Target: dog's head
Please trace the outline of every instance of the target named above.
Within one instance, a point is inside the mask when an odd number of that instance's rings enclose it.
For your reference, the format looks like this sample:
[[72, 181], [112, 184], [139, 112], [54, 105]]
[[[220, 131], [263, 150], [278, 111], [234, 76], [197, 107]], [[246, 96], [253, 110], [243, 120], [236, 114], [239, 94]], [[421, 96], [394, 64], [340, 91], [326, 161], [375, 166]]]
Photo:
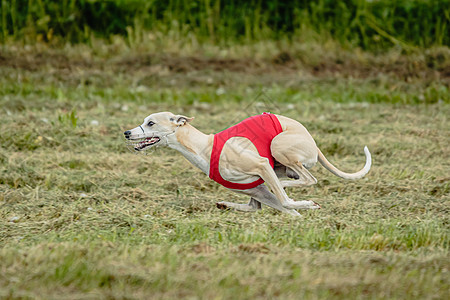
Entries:
[[147, 150], [155, 146], [167, 146], [170, 140], [176, 139], [175, 132], [179, 126], [183, 126], [194, 119], [181, 115], [175, 115], [169, 112], [160, 112], [152, 114], [145, 118], [142, 124], [130, 130], [125, 131], [124, 135], [128, 142], [127, 145], [137, 151]]

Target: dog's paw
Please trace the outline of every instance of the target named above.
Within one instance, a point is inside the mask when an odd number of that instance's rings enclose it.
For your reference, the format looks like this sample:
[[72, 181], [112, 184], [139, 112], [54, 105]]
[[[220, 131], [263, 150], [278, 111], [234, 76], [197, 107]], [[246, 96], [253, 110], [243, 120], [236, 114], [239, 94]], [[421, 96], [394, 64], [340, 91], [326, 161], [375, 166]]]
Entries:
[[217, 202], [219, 203], [216, 203], [217, 208], [224, 210], [230, 209], [229, 208], [226, 204], [222, 202]]
[[283, 207], [290, 209], [320, 209], [321, 207], [319, 204], [313, 201], [309, 200], [297, 201], [293, 201], [291, 198], [290, 201]]
[[310, 202], [312, 202], [312, 206], [311, 209], [321, 209], [321, 205], [316, 202], [312, 201]]
[[310, 200], [306, 201], [304, 201], [308, 203], [306, 209], [321, 209], [321, 205], [314, 201]]

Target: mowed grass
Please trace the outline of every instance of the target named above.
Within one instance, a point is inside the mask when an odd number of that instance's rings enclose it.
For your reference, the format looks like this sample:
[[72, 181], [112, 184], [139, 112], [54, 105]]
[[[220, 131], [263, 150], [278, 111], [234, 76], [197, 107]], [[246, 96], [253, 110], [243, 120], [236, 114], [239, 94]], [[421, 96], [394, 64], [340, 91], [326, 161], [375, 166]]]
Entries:
[[[330, 76], [317, 77], [294, 72], [284, 76], [278, 71], [260, 74], [205, 69], [178, 73], [164, 68], [147, 77], [149, 70], [135, 71], [129, 68], [109, 69], [118, 59], [112, 56], [99, 71], [77, 61], [68, 61], [69, 68], [54, 69], [49, 63], [35, 68], [4, 66], [0, 68], [0, 223], [0, 298], [80, 299], [85, 298], [166, 298], [236, 299], [261, 298], [297, 299], [445, 299], [449, 293], [449, 145], [450, 139], [448, 82], [421, 77], [405, 80], [390, 74], [378, 74], [365, 78]], [[248, 202], [247, 198], [233, 193], [213, 182], [172, 149], [160, 149], [147, 156], [137, 156], [126, 149], [121, 132], [139, 125], [149, 113], [165, 110], [196, 117], [192, 124], [205, 133], [214, 133], [250, 115], [268, 110], [294, 118], [306, 126], [325, 155], [339, 168], [349, 172], [358, 170], [364, 163], [363, 146], [367, 145], [373, 154], [373, 168], [365, 178], [357, 181], [345, 181], [334, 176], [319, 165], [311, 170], [319, 181], [317, 186], [287, 190], [294, 200], [311, 199], [323, 205], [320, 211], [303, 211], [299, 220], [265, 207], [261, 212], [247, 213], [216, 210], [215, 201]]]

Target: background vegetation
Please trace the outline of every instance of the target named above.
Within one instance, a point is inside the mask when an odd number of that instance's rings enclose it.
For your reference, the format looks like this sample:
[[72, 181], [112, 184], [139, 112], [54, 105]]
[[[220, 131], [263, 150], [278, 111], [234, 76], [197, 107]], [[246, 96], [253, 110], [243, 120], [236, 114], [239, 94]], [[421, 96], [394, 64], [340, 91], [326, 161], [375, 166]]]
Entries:
[[[450, 286], [449, 267], [450, 148], [450, 98], [449, 1], [190, 1], [2, 0], [1, 7], [0, 88], [0, 299], [182, 299], [448, 299]], [[256, 214], [217, 210], [215, 201], [248, 202], [247, 198], [231, 193], [191, 166], [180, 154], [165, 148], [144, 157], [131, 154], [126, 148], [121, 133], [138, 125], [149, 113], [167, 110], [195, 117], [193, 125], [206, 133], [214, 133], [250, 115], [269, 111], [289, 116], [304, 123], [330, 161], [345, 171], [357, 170], [364, 164], [363, 146], [367, 144], [373, 155], [373, 168], [363, 180], [343, 181], [317, 165], [311, 172], [320, 180], [316, 186], [286, 190], [294, 200], [311, 199], [323, 205], [320, 211], [303, 211], [303, 219], [294, 219], [266, 207]]]
[[4, 42], [10, 37], [32, 43], [38, 40], [79, 43], [89, 42], [92, 35], [109, 39], [113, 35], [131, 36], [135, 38], [150, 32], [161, 34], [175, 33], [187, 40], [194, 38], [202, 42], [225, 44], [231, 42], [248, 42], [260, 40], [286, 38], [303, 41], [313, 38], [322, 40], [331, 38], [346, 46], [374, 50], [380, 50], [397, 45], [405, 48], [412, 47], [448, 46], [450, 42], [450, 0], [408, 0], [394, 1], [384, 0], [376, 1], [356, 0], [338, 1], [328, 0], [264, 1], [260, 0], [244, 1], [232, 0], [228, 1], [212, 0], [191, 1], [183, 0], [113, 0], [109, 1], [97, 0], [66, 0], [62, 1], [40, 0], [2, 0], [1, 5], [1, 31]]

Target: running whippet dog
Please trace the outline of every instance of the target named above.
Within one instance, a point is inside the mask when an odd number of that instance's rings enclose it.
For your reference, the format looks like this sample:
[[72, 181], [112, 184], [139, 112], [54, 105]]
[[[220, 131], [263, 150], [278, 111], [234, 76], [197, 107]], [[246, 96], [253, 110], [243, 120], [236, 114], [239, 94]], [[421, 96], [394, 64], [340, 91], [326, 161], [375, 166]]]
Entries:
[[[339, 170], [328, 161], [316, 145], [315, 141], [303, 125], [292, 119], [279, 115], [267, 113], [249, 118], [217, 134], [206, 135], [189, 124], [194, 118], [178, 115], [168, 112], [161, 112], [148, 115], [142, 124], [135, 128], [124, 132], [125, 137], [129, 145], [137, 151], [144, 151], [155, 146], [167, 146], [179, 151], [186, 159], [215, 181], [236, 192], [248, 195], [252, 198], [248, 204], [239, 204], [227, 202], [216, 202], [217, 207], [222, 209], [233, 208], [242, 211], [257, 211], [264, 204], [283, 212], [296, 216], [301, 216], [295, 209], [317, 209], [321, 206], [312, 201], [295, 201], [289, 198], [284, 189], [286, 187], [295, 187], [312, 185], [318, 183], [308, 170], [319, 161], [325, 168], [335, 175], [345, 179], [359, 179], [366, 175], [371, 167], [371, 156], [367, 147], [364, 148], [366, 159], [365, 167], [356, 173], [346, 173]], [[279, 177], [290, 177], [290, 180], [280, 180]]]

